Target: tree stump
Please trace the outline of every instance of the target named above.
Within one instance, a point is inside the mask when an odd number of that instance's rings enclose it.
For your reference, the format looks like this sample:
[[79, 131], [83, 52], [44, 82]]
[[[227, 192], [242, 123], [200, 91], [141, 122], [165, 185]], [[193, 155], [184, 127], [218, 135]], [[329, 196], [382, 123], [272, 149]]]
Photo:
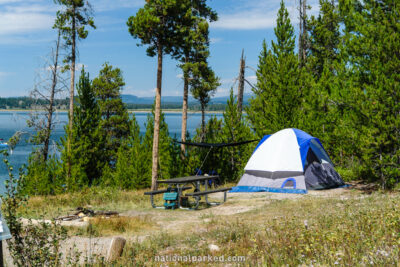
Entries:
[[116, 260], [122, 255], [124, 247], [126, 243], [126, 241], [124, 238], [120, 237], [114, 237], [111, 242], [108, 250], [107, 257], [107, 261], [114, 261]]

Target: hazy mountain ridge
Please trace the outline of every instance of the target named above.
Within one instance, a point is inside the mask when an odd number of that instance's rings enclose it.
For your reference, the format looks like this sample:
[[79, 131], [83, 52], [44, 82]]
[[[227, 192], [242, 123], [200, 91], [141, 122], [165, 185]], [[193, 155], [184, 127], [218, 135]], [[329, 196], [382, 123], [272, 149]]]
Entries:
[[[122, 94], [121, 97], [123, 102], [129, 104], [153, 104], [154, 100], [154, 97], [139, 97], [134, 95], [128, 94]], [[182, 96], [162, 96], [162, 102], [165, 103], [172, 103], [176, 104], [178, 103], [182, 103]], [[215, 97], [211, 99], [210, 104], [226, 104], [226, 103], [229, 98], [229, 96], [224, 96], [220, 97]], [[243, 98], [244, 102], [244, 103], [248, 103], [250, 98], [254, 95], [250, 94], [245, 94]], [[189, 98], [188, 102], [191, 103], [196, 104], [197, 102], [198, 101], [191, 96], [189, 96]]]

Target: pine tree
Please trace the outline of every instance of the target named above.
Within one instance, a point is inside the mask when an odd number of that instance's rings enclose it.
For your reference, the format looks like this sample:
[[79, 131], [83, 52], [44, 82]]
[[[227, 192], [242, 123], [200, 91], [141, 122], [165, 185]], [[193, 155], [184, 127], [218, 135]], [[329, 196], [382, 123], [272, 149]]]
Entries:
[[[159, 163], [157, 176], [164, 179], [171, 178], [171, 173], [173, 168], [176, 163], [171, 160], [175, 157], [171, 156], [171, 144], [172, 140], [169, 134], [168, 126], [165, 121], [165, 117], [164, 113], [161, 113], [160, 121], [159, 146]], [[152, 153], [153, 141], [154, 127], [155, 107], [153, 104], [152, 113], [147, 116], [146, 126], [146, 130], [145, 134], [143, 138], [142, 151], [140, 152], [144, 154], [143, 164], [142, 164], [146, 166], [146, 172], [143, 177], [151, 177], [152, 169]]]
[[149, 171], [151, 167], [151, 162], [147, 161], [146, 165], [146, 157], [148, 160], [149, 157], [145, 155], [151, 155], [143, 150], [142, 138], [140, 134], [140, 128], [138, 123], [134, 115], [131, 119], [131, 132], [127, 141], [127, 145], [121, 146], [118, 152], [117, 157], [116, 169], [114, 174], [115, 178], [116, 186], [122, 189], [137, 189], [146, 188], [151, 185], [150, 175]]
[[358, 149], [358, 140], [357, 127], [354, 123], [358, 120], [355, 108], [357, 105], [353, 103], [357, 96], [349, 79], [346, 50], [343, 46], [343, 37], [340, 33], [340, 24], [342, 19], [339, 13], [339, 6], [334, 3], [336, 1], [320, 0], [320, 14], [316, 17], [312, 16], [308, 23], [310, 47], [305, 76], [304, 80], [310, 85], [310, 91], [305, 97], [305, 116], [303, 129], [319, 138], [323, 143], [325, 148], [338, 168], [344, 168], [348, 170], [354, 170], [357, 164], [354, 160]]
[[400, 66], [400, 40], [399, 21], [400, 6], [396, 0], [382, 1], [373, 0], [357, 1], [340, 1], [342, 14], [346, 28], [346, 51], [349, 55], [349, 68], [352, 73], [351, 81], [356, 90], [357, 97], [354, 105], [358, 110], [357, 131], [361, 137], [359, 149], [365, 176], [379, 180], [383, 188], [390, 188], [399, 182], [400, 172], [400, 96], [399, 92], [400, 76], [399, 72]]
[[[94, 21], [92, 15], [92, 11], [90, 3], [88, 1], [80, 0], [54, 0], [54, 2], [62, 6], [63, 10], [57, 11], [56, 19], [53, 27], [59, 30], [65, 41], [65, 45], [71, 48], [71, 52], [66, 55], [65, 62], [70, 64], [69, 67], [71, 74], [69, 104], [69, 128], [72, 128], [74, 112], [74, 98], [75, 76], [77, 49], [77, 43], [79, 40], [86, 39], [88, 35], [87, 27], [86, 29], [85, 26], [89, 26], [95, 29]], [[67, 176], [71, 177], [71, 163], [68, 155], [67, 160], [68, 169]], [[71, 136], [68, 136], [67, 145], [67, 151], [70, 152], [71, 144]], [[73, 131], [67, 131], [70, 133]]]
[[283, 0], [278, 13], [277, 24], [275, 30], [276, 41], [272, 41], [272, 49], [268, 49], [264, 40], [263, 45], [263, 49], [259, 57], [259, 63], [257, 73], [257, 84], [256, 89], [252, 89], [256, 96], [250, 101], [250, 105], [247, 110], [248, 116], [258, 136], [260, 137], [268, 133], [272, 133], [285, 128], [295, 127], [299, 125], [300, 114], [301, 110], [302, 98], [307, 88], [302, 84], [301, 73], [297, 56], [294, 51], [295, 43], [294, 29], [290, 21], [288, 12], [285, 7]]
[[107, 160], [106, 161], [112, 169], [115, 165], [116, 159], [116, 155], [120, 147], [128, 137], [130, 133], [130, 128], [129, 115], [126, 108], [121, 99], [120, 95], [125, 83], [123, 79], [122, 73], [119, 68], [114, 68], [106, 62], [100, 71], [99, 76], [93, 80], [93, 88], [99, 107], [101, 115], [100, 130], [102, 137], [105, 142], [104, 146], [105, 146], [104, 154]]
[[[226, 108], [223, 114], [222, 137], [222, 142], [231, 143], [235, 143], [250, 140], [254, 138], [254, 136], [249, 126], [239, 112], [232, 88], [228, 99]], [[221, 166], [223, 177], [229, 181], [237, 181], [240, 177], [248, 160], [249, 159], [254, 148], [254, 145], [248, 144], [238, 146], [226, 147], [223, 152], [224, 158]]]
[[[208, 7], [205, 0], [192, 1], [192, 7], [185, 16], [187, 18], [187, 22], [182, 28], [185, 33], [185, 37], [180, 44], [180, 54], [181, 54], [179, 67], [183, 70], [183, 75], [184, 86], [183, 95], [182, 122], [181, 133], [181, 141], [186, 142], [187, 122], [188, 96], [189, 94], [189, 83], [192, 69], [196, 68], [197, 65], [206, 60], [209, 54], [209, 33], [207, 20], [212, 21], [210, 22], [217, 20], [217, 14]], [[182, 155], [185, 155], [185, 146], [183, 143], [181, 146]]]
[[340, 17], [337, 6], [335, 5], [335, 1], [329, 0], [319, 0], [320, 8], [320, 13], [316, 19], [313, 15], [308, 23], [308, 28], [310, 35], [310, 56], [308, 64], [312, 73], [318, 80], [322, 75], [325, 65], [333, 74], [334, 70], [334, 61], [339, 60], [339, 56], [340, 34], [339, 30], [340, 24]]
[[[62, 139], [63, 149], [61, 157], [64, 164], [64, 170], [68, 172], [67, 158], [69, 154], [71, 162], [71, 178], [67, 178], [66, 185], [68, 190], [77, 190], [83, 186], [87, 186], [98, 183], [101, 176], [105, 159], [103, 155], [104, 145], [104, 140], [100, 133], [99, 128], [101, 117], [100, 111], [89, 76], [83, 68], [77, 86], [78, 97], [77, 104], [74, 109], [74, 115], [73, 126], [71, 132], [66, 134], [71, 136], [71, 152], [68, 154], [66, 141], [68, 137]], [[65, 131], [69, 131], [68, 126]]]
[[[223, 149], [211, 148], [195, 147], [192, 152], [196, 155], [196, 159], [192, 160], [194, 174], [219, 174], [223, 178], [221, 174], [222, 172], [222, 165]], [[212, 116], [206, 123], [204, 129], [202, 126], [197, 129], [194, 138], [193, 138], [195, 142], [214, 143], [223, 143], [222, 136], [222, 126], [223, 120], [219, 119], [215, 116]]]
[[93, 90], [92, 83], [89, 78], [89, 74], [85, 72], [83, 67], [77, 88], [78, 94], [77, 105], [75, 108], [75, 113], [72, 134], [72, 141], [73, 139], [71, 154], [73, 164], [72, 173], [75, 180], [78, 179], [83, 185], [90, 185], [99, 180], [102, 174], [101, 170], [104, 163], [103, 151], [104, 147], [103, 142], [104, 140], [100, 134], [99, 128], [101, 116], [100, 115], [100, 110]]
[[201, 110], [202, 114], [201, 127], [204, 137], [205, 133], [205, 111], [209, 103], [217, 88], [220, 84], [219, 79], [215, 74], [213, 70], [209, 67], [206, 61], [203, 61], [196, 65], [192, 70], [193, 77], [190, 81], [190, 89], [193, 96], [196, 99], [200, 102]]
[[159, 151], [161, 107], [161, 102], [163, 58], [164, 54], [170, 54], [175, 57], [180, 56], [180, 49], [184, 38], [186, 37], [184, 27], [187, 22], [186, 14], [192, 7], [191, 1], [163, 0], [148, 0], [143, 8], [139, 9], [136, 15], [129, 18], [127, 23], [130, 33], [133, 37], [141, 40], [141, 45], [148, 45], [147, 52], [148, 56], [153, 57], [157, 55], [157, 81], [155, 103], [155, 109], [153, 141], [152, 160], [152, 190], [157, 189], [157, 185], [159, 160]]

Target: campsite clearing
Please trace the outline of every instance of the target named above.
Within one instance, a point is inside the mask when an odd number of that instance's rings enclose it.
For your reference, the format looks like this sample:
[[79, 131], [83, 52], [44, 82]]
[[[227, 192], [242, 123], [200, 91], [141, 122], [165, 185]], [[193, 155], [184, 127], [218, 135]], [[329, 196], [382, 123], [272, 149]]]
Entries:
[[[268, 262], [274, 265], [308, 265], [317, 263], [321, 265], [334, 265], [336, 261], [341, 265], [395, 265], [399, 262], [400, 228], [400, 193], [369, 193], [369, 185], [357, 184], [356, 189], [342, 188], [320, 191], [309, 191], [307, 195], [266, 193], [241, 193], [229, 194], [228, 200], [224, 205], [201, 209], [197, 211], [152, 209], [143, 191], [110, 193], [108, 201], [104, 198], [104, 192], [87, 192], [91, 197], [85, 198], [86, 204], [98, 209], [111, 209], [121, 211], [121, 217], [116, 219], [97, 219], [90, 222], [90, 227], [68, 227], [71, 238], [67, 243], [68, 247], [75, 241], [79, 249], [86, 250], [88, 242], [94, 242], [91, 247], [107, 242], [113, 236], [124, 236], [128, 241], [123, 255], [118, 263], [124, 266], [153, 264], [156, 255], [183, 255], [246, 256], [246, 265], [253, 265]], [[54, 212], [56, 207], [68, 211], [69, 195], [53, 197], [53, 202], [40, 198], [32, 198], [27, 208], [30, 215], [35, 214], [34, 209], [43, 205], [49, 213]], [[179, 265], [189, 265], [182, 261]], [[221, 198], [223, 194], [218, 195], [214, 198]], [[216, 246], [218, 250], [210, 250]], [[200, 264], [206, 266], [207, 261]]]

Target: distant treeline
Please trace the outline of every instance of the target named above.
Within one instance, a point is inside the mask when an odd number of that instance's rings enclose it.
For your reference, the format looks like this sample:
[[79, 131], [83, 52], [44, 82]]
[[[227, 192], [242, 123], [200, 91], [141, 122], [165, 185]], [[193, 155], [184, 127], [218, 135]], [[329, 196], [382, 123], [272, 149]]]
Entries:
[[[0, 98], [0, 109], [18, 109], [27, 110], [35, 108], [37, 106], [42, 106], [48, 104], [46, 100], [42, 99], [37, 99], [29, 97], [10, 97], [8, 98]], [[146, 109], [151, 109], [153, 104], [137, 104], [129, 103], [125, 104], [126, 108], [131, 110]], [[55, 107], [58, 109], [67, 109], [69, 102], [69, 98], [63, 99], [55, 99]], [[220, 111], [225, 110], [226, 104], [218, 103], [213, 103], [215, 104], [210, 104], [207, 108], [208, 111]], [[182, 109], [182, 103], [174, 103], [169, 102], [161, 104], [163, 109]], [[198, 111], [202, 110], [200, 104], [193, 103], [189, 103], [189, 110]]]
[[[29, 97], [11, 97], [7, 98], [0, 98], [0, 109], [31, 109], [35, 107], [36, 106], [41, 106], [48, 103], [48, 101], [41, 99], [37, 99]], [[55, 102], [55, 107], [58, 109], [65, 109], [68, 105], [68, 99], [56, 99]]]
[[[142, 109], [151, 109], [153, 105], [151, 104], [136, 104], [128, 103], [130, 104], [125, 104], [127, 108], [127, 109], [131, 110]], [[210, 104], [206, 109], [206, 110], [211, 111], [221, 111], [225, 110], [226, 106], [226, 104], [216, 103], [214, 104]], [[182, 109], [182, 103], [162, 103], [162, 109]], [[202, 109], [201, 108], [200, 104], [195, 104], [189, 103], [189, 110], [195, 111], [199, 111]]]

